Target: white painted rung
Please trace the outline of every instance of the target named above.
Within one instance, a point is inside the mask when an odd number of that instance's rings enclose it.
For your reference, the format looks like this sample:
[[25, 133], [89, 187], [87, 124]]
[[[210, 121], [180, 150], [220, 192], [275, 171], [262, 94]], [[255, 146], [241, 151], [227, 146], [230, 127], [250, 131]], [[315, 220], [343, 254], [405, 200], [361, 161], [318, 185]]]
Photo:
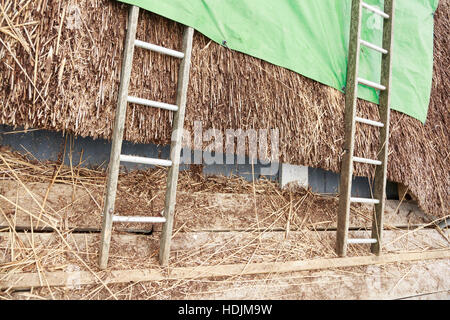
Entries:
[[154, 217], [134, 216], [120, 216], [114, 215], [113, 218], [113, 222], [135, 223], [165, 223], [167, 218], [163, 217]]
[[389, 53], [387, 52], [389, 51], [381, 47], [375, 45], [371, 43], [364, 40], [360, 39], [360, 43], [365, 46], [381, 53], [385, 54]]
[[170, 49], [156, 45], [139, 40], [135, 40], [135, 46], [138, 47], [156, 52], [174, 57], [176, 58], [183, 59], [185, 55], [184, 53]]
[[382, 85], [365, 79], [359, 78], [358, 77], [358, 82], [361, 84], [374, 88], [380, 90], [386, 90], [386, 87]]
[[382, 163], [381, 161], [357, 157], [353, 157], [353, 161], [361, 163], [363, 163], [375, 165], [381, 165]]
[[178, 106], [150, 100], [140, 98], [131, 96], [128, 96], [127, 100], [129, 103], [133, 103], [148, 106], [167, 110], [176, 112], [177, 110], [178, 112]]
[[157, 165], [167, 167], [171, 167], [172, 165], [172, 161], [170, 160], [158, 159], [142, 157], [126, 155], [121, 154], [120, 157], [120, 161], [122, 162], [126, 162], [142, 164], [153, 165]]
[[348, 243], [351, 244], [370, 244], [377, 243], [377, 239], [348, 239]]
[[384, 127], [384, 125], [383, 123], [371, 120], [359, 117], [355, 117], [355, 120], [358, 122], [374, 126], [379, 127]]
[[389, 19], [389, 15], [373, 6], [370, 5], [364, 2], [362, 2], [362, 7], [379, 15], [386, 19]]
[[362, 198], [352, 198], [354, 197], [350, 198], [350, 201], [356, 203], [364, 203], [375, 204], [379, 204], [380, 202], [380, 201], [376, 199]]

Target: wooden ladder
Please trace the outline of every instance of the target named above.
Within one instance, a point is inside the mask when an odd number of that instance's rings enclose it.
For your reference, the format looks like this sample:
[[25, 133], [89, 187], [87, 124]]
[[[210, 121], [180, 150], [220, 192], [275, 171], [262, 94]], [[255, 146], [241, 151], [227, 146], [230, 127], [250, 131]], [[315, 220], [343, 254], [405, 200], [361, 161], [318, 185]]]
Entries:
[[[131, 5], [129, 13], [127, 33], [125, 43], [117, 106], [108, 173], [106, 195], [104, 207], [99, 257], [99, 267], [104, 270], [107, 266], [113, 222], [146, 223], [163, 223], [163, 229], [160, 242], [159, 260], [161, 265], [166, 265], [169, 259], [176, 195], [177, 184], [180, 161], [181, 146], [190, 69], [194, 29], [186, 27], [183, 38], [183, 51], [179, 52], [135, 39], [138, 22], [139, 8]], [[157, 217], [120, 216], [115, 214], [114, 207], [116, 196], [120, 162], [128, 162], [169, 167], [165, 200], [164, 215]], [[170, 160], [147, 158], [121, 154], [127, 106], [128, 103], [133, 103], [173, 111], [174, 115], [171, 143]], [[176, 105], [148, 100], [128, 95], [128, 91], [135, 46], [181, 59], [181, 63], [179, 73]]]
[[[394, 20], [394, 0], [384, 0], [384, 12], [359, 0], [353, 0], [352, 5], [347, 78], [345, 110], [345, 144], [341, 170], [336, 252], [340, 256], [346, 256], [348, 244], [371, 244], [371, 252], [379, 255], [381, 251], [383, 224], [388, 153], [391, 75]], [[369, 203], [375, 205], [374, 216], [372, 227], [372, 235], [370, 239], [348, 239], [350, 207], [351, 202], [356, 203]], [[357, 122], [364, 125], [380, 127], [380, 145], [378, 155], [378, 160], [366, 159], [354, 156], [355, 135]], [[354, 162], [376, 165], [374, 185], [374, 199], [354, 198], [351, 194]], [[379, 108], [380, 122], [358, 117], [356, 115], [358, 85], [362, 84], [380, 91]], [[381, 78], [380, 84], [358, 77], [360, 49], [361, 45], [382, 53]], [[368, 10], [384, 18], [383, 35], [383, 43], [381, 47], [361, 39], [362, 15], [362, 10]]]

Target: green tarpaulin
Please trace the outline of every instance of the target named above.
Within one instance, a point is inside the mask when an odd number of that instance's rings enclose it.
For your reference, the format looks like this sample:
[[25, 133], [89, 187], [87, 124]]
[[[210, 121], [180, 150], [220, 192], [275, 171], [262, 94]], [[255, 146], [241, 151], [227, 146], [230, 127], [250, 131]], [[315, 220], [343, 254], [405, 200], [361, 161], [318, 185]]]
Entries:
[[[214, 41], [221, 44], [225, 41], [228, 48], [242, 52], [294, 71], [322, 83], [343, 91], [346, 84], [346, 75], [351, 6], [351, 0], [119, 0], [134, 5], [192, 27]], [[433, 45], [434, 13], [438, 5], [438, 0], [396, 0], [396, 11], [392, 93], [392, 108], [425, 122], [430, 98], [433, 64]], [[361, 54], [360, 77], [379, 82], [380, 76], [381, 54], [363, 46]], [[383, 18], [364, 9], [362, 39], [381, 45]], [[359, 97], [374, 102], [378, 102], [378, 93], [373, 89], [360, 85]], [[365, 0], [369, 4], [383, 8], [384, 0]]]

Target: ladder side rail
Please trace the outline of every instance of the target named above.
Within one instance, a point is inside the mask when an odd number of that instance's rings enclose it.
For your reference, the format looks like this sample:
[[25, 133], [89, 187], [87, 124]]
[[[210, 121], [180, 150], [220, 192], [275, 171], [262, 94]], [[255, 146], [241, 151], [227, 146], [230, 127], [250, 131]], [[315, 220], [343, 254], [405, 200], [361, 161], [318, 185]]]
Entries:
[[101, 238], [99, 256], [99, 265], [101, 269], [106, 269], [108, 261], [114, 209], [120, 164], [120, 157], [123, 138], [127, 105], [128, 90], [130, 81], [134, 51], [134, 46], [138, 21], [139, 12], [139, 8], [135, 6], [131, 6], [129, 12], [128, 23], [128, 27], [125, 41], [122, 67], [118, 97], [118, 101], [113, 132], [112, 142], [106, 190], [106, 195], [103, 213]]
[[350, 29], [349, 49], [348, 54], [347, 83], [345, 97], [345, 135], [344, 154], [342, 159], [341, 172], [341, 176], [339, 184], [339, 203], [337, 227], [336, 246], [336, 251], [339, 256], [345, 256], [347, 252], [347, 247], [348, 231], [350, 208], [350, 200], [352, 189], [353, 163], [352, 159], [355, 146], [355, 123], [356, 107], [358, 92], [358, 76], [360, 47], [362, 7], [361, 0], [352, 0], [352, 13]]
[[389, 53], [382, 57], [381, 84], [385, 86], [386, 90], [380, 92], [379, 112], [381, 121], [384, 125], [380, 130], [380, 150], [378, 154], [378, 160], [382, 162], [382, 165], [377, 167], [375, 172], [374, 187], [374, 197], [380, 200], [380, 203], [375, 205], [374, 216], [372, 230], [372, 238], [377, 239], [377, 242], [371, 245], [371, 250], [373, 254], [381, 255], [382, 241], [383, 219], [386, 195], [386, 185], [388, 157], [390, 114], [392, 72], [393, 50], [394, 28], [394, 22], [395, 0], [385, 0], [385, 12], [389, 15], [390, 19], [385, 20], [383, 30], [383, 47], [387, 49]]
[[178, 79], [177, 98], [176, 103], [178, 107], [178, 111], [174, 113], [173, 130], [171, 140], [171, 146], [170, 157], [172, 164], [168, 172], [167, 185], [165, 200], [164, 215], [166, 222], [163, 226], [160, 243], [159, 261], [162, 266], [167, 265], [169, 259], [175, 207], [177, 186], [179, 169], [182, 139], [188, 88], [191, 62], [192, 48], [194, 30], [190, 27], [186, 27], [183, 37], [183, 47], [184, 57], [181, 62]]
[[345, 104], [345, 136], [344, 153], [341, 166], [341, 173], [339, 189], [339, 202], [337, 228], [336, 251], [339, 256], [345, 256], [347, 249], [348, 229], [349, 223], [350, 203], [353, 169], [353, 163], [352, 159], [354, 151], [355, 137], [355, 121], [358, 86], [358, 76], [360, 49], [360, 41], [362, 18], [362, 7], [361, 0], [353, 0], [352, 2], [349, 46], [346, 93]]

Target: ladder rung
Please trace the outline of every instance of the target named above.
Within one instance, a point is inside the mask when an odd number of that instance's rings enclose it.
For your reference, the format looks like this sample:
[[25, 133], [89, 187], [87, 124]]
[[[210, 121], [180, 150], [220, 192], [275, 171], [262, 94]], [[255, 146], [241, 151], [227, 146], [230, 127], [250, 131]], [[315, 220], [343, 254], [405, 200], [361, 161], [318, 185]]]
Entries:
[[358, 77], [358, 82], [361, 84], [374, 88], [380, 90], [386, 90], [386, 87], [382, 85], [365, 79], [359, 78]]
[[163, 217], [154, 217], [134, 216], [120, 216], [114, 215], [113, 218], [113, 222], [136, 223], [165, 223], [167, 218]]
[[174, 57], [176, 58], [183, 59], [185, 55], [184, 53], [156, 45], [139, 40], [135, 40], [135, 46], [138, 47], [156, 52]]
[[353, 157], [353, 161], [361, 163], [363, 163], [375, 165], [381, 165], [382, 163], [381, 161], [357, 157]]
[[364, 203], [375, 204], [379, 204], [380, 202], [380, 201], [376, 199], [362, 198], [355, 198], [351, 197], [350, 200], [351, 202], [358, 203]]
[[172, 161], [170, 160], [158, 159], [142, 157], [126, 155], [121, 154], [120, 157], [120, 161], [122, 162], [126, 162], [142, 164], [153, 165], [157, 165], [161, 166], [168, 167], [172, 166]]
[[384, 125], [383, 123], [371, 120], [359, 117], [355, 117], [355, 120], [358, 122], [374, 126], [379, 127], [384, 127]]
[[389, 51], [383, 48], [373, 44], [364, 40], [360, 39], [360, 43], [365, 46], [381, 53], [385, 54], [389, 53], [387, 52]]
[[370, 244], [377, 243], [377, 239], [357, 239], [353, 238], [355, 239], [348, 239], [348, 243], [351, 244]]
[[178, 106], [160, 102], [139, 98], [138, 97], [128, 96], [127, 100], [129, 103], [133, 103], [148, 106], [167, 110], [176, 112], [177, 110], [178, 112]]
[[386, 19], [389, 19], [389, 15], [373, 6], [370, 5], [364, 2], [362, 2], [362, 7], [379, 15]]

